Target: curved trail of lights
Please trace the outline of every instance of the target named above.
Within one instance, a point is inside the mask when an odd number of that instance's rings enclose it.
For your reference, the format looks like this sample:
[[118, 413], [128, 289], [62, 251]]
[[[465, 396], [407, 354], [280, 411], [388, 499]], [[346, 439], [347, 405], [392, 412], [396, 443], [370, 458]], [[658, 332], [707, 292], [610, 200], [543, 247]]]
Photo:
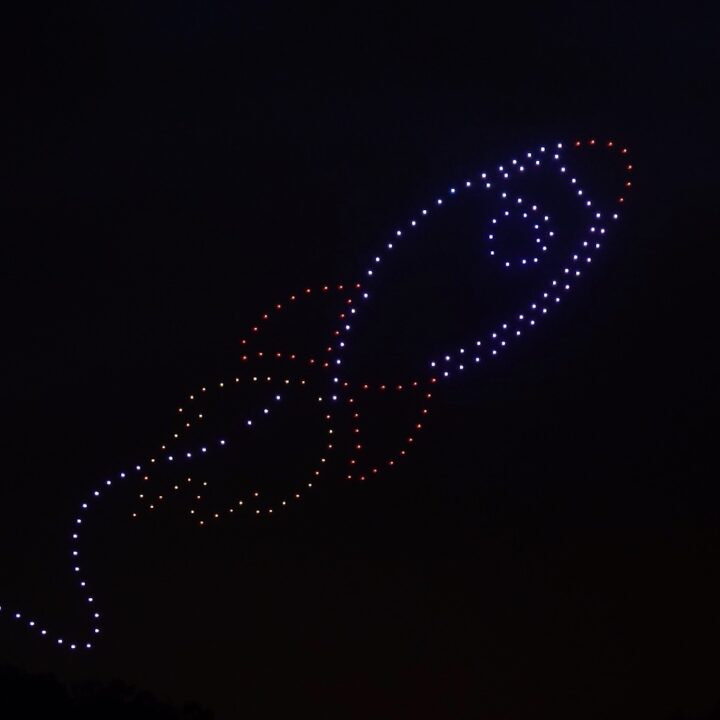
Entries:
[[[241, 369], [237, 375], [217, 382], [212, 388], [205, 386], [190, 394], [177, 412], [179, 426], [154, 455], [92, 488], [72, 523], [70, 555], [73, 573], [90, 622], [86, 632], [72, 637], [56, 631], [20, 611], [0, 605], [0, 614], [25, 625], [29, 630], [70, 651], [92, 648], [96, 637], [101, 634], [101, 616], [81, 563], [81, 540], [89, 512], [116, 488], [137, 479], [140, 485], [134, 519], [161, 506], [169, 496], [186, 491], [193, 493], [187, 515], [199, 526], [244, 513], [271, 515], [297, 503], [314, 490], [329, 457], [336, 451], [335, 438], [341, 430], [336, 421], [346, 415], [351, 443], [345, 464], [347, 480], [365, 480], [395, 466], [406, 455], [423, 427], [436, 386], [496, 357], [533, 328], [572, 290], [601, 248], [610, 224], [618, 219], [618, 209], [625, 201], [624, 193], [631, 187], [632, 165], [627, 162], [627, 149], [609, 141], [588, 140], [540, 147], [490, 171], [480, 173], [438, 197], [400, 227], [370, 263], [361, 282], [302, 289], [264, 313], [242, 342]], [[511, 180], [547, 168], [561, 176], [587, 216], [587, 228], [540, 293], [497, 327], [429, 360], [425, 374], [401, 383], [367, 383], [346, 378], [343, 363], [356, 314], [370, 297], [375, 278], [389, 258], [428, 215], [448, 208], [465, 191], [479, 188], [498, 193], [506, 208], [492, 218], [488, 239], [492, 261], [504, 268], [538, 265], [556, 238], [552, 218], [533, 202], [511, 192]], [[243, 421], [248, 431], [267, 421], [292, 391], [312, 392], [320, 406], [328, 438], [312, 472], [276, 503], [267, 503], [258, 488], [238, 497], [228, 506], [205, 511], [201, 501], [206, 484], [189, 476], [158, 488], [153, 482], [158, 467], [175, 467], [220, 451], [236, 440], [228, 435], [197, 446], [183, 444], [186, 433], [206, 419], [208, 396], [218, 392], [240, 391], [249, 385], [269, 389], [267, 403]], [[338, 302], [337, 326], [332, 329], [328, 345], [310, 356], [299, 349], [261, 348], [264, 328], [286, 310], [319, 295], [328, 302]], [[365, 458], [363, 439], [363, 398], [373, 394], [405, 393], [417, 403], [417, 416], [412, 429], [395, 452], [381, 461]], [[617, 153], [624, 166], [623, 189], [610, 209], [597, 207], [587, 194], [580, 180], [565, 167], [565, 155], [581, 148]], [[533, 231], [535, 246], [517, 258], [506, 256], [494, 245], [496, 232], [513, 217], [527, 223]]]

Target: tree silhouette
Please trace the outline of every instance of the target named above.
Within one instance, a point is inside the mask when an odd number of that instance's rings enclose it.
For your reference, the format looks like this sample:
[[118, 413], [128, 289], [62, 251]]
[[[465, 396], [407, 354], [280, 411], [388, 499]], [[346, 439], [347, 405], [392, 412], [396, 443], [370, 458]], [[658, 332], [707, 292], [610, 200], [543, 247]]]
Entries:
[[40, 718], [54, 718], [80, 720], [94, 720], [98, 718], [105, 720], [186, 720], [213, 720], [213, 713], [194, 704], [189, 704], [180, 709], [162, 702], [146, 691], [140, 691], [119, 681], [112, 682], [108, 684], [90, 683], [78, 686], [66, 686], [55, 676], [48, 674], [31, 674], [14, 667], [0, 667], [0, 717], [9, 720], [20, 720]]

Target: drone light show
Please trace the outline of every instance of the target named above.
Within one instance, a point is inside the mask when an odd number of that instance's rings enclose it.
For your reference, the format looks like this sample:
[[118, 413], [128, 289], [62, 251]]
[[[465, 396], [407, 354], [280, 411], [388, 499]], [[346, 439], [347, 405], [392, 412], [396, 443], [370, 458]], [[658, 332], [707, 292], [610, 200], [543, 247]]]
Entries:
[[[610, 140], [590, 139], [544, 145], [509, 157], [506, 161], [462, 179], [431, 198], [390, 231], [362, 270], [348, 281], [298, 287], [266, 308], [240, 339], [235, 372], [189, 390], [175, 409], [173, 424], [152, 453], [92, 485], [71, 519], [68, 551], [70, 568], [89, 622], [82, 632], [52, 627], [20, 609], [1, 604], [0, 615], [55, 645], [74, 652], [92, 649], [102, 631], [101, 601], [91, 589], [89, 568], [83, 563], [82, 541], [93, 531], [96, 510], [121, 512], [112, 502], [115, 493], [132, 502], [126, 519], [130, 527], [174, 504], [198, 533], [215, 524], [245, 518], [273, 518], [311, 499], [329, 481], [365, 482], [395, 471], [418, 442], [431, 442], [432, 404], [447, 385], [472, 381], [468, 377], [497, 362], [529, 336], [533, 337], [591, 271], [601, 250], [611, 238], [632, 184], [633, 167], [626, 148]], [[490, 278], [470, 290], [478, 305], [451, 305], [448, 290], [434, 291], [438, 277], [451, 289], [466, 280], [435, 269], [443, 256], [456, 252], [453, 239], [460, 233], [470, 234], [472, 253], [463, 263], [471, 284], [481, 264]], [[422, 308], [429, 303], [448, 302], [446, 325], [428, 328]], [[279, 477], [272, 458], [288, 452], [294, 447], [296, 471]], [[480, 321], [477, 306], [491, 295], [491, 316]], [[390, 418], [397, 431], [389, 434], [376, 417]], [[405, 305], [399, 321], [393, 317], [402, 294]], [[416, 281], [421, 263], [427, 276]], [[244, 482], [226, 483], [229, 474]]]

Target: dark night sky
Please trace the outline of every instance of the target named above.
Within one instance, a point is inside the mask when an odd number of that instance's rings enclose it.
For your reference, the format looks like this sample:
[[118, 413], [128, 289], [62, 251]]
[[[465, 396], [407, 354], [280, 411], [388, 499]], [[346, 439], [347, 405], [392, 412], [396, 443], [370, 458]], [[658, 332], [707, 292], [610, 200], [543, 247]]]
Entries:
[[[401, 471], [361, 486], [336, 481], [301, 509], [269, 522], [234, 522], [201, 533], [171, 508], [135, 526], [108, 505], [91, 543], [92, 575], [106, 615], [104, 638], [91, 658], [69, 658], [0, 619], [0, 662], [58, 674], [70, 681], [122, 679], [177, 703], [194, 698], [221, 717], [446, 718], [668, 718], [674, 710], [703, 714], [720, 701], [720, 501], [710, 407], [715, 389], [716, 272], [710, 263], [716, 241], [717, 21], [710, 3], [621, 7], [614, 3], [505, 5], [458, 12], [442, 7], [374, 10], [350, 5], [313, 13], [269, 3], [130, 3], [27, 8], [4, 22], [0, 312], [2, 316], [0, 602], [68, 623], [78, 614], [69, 590], [66, 538], [72, 513], [88, 488], [156, 444], [171, 423], [173, 409], [188, 390], [236, 368], [239, 337], [268, 305], [303, 286], [354, 278], [393, 225], [446, 185], [544, 141], [613, 136], [632, 147], [637, 185], [625, 218], [589, 283], [541, 331], [488, 371], [470, 376], [437, 398], [427, 435]], [[446, 321], [439, 309], [426, 315], [429, 329]]]

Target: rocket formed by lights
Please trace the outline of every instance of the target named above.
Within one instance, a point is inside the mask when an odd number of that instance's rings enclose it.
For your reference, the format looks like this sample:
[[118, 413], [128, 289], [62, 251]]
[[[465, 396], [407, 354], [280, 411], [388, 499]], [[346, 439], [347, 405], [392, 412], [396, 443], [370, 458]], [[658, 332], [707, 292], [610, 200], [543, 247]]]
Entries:
[[[537, 147], [450, 187], [393, 230], [359, 276], [351, 282], [299, 288], [263, 313], [241, 341], [237, 370], [225, 378], [197, 387], [177, 409], [174, 429], [152, 455], [92, 487], [72, 523], [70, 554], [72, 571], [90, 619], [85, 632], [67, 635], [16, 609], [0, 605], [0, 616], [7, 616], [53, 644], [73, 651], [90, 650], [101, 631], [101, 618], [81, 557], [81, 541], [92, 526], [92, 512], [119, 487], [134, 493], [136, 504], [129, 517], [133, 523], [177, 498], [187, 502], [183, 511], [198, 529], [232, 517], [270, 517], [286, 511], [316, 493], [329, 478], [364, 482], [398, 467], [423, 434], [432, 401], [443, 385], [463, 379], [473, 370], [495, 362], [528, 335], [532, 336], [588, 273], [617, 222], [632, 184], [633, 167], [625, 147], [608, 140], [591, 139]], [[440, 258], [461, 227], [466, 229], [471, 241], [466, 264], [472, 282], [475, 264], [485, 263], [492, 276], [478, 289], [490, 293], [494, 278], [502, 278], [498, 287], [510, 286], [507, 313], [473, 330], [474, 308], [452, 314], [472, 327], [461, 343], [436, 346], [424, 357], [427, 341], [411, 360], [392, 362], [392, 353], [363, 351], [363, 337], [374, 333], [412, 274], [406, 269], [393, 277], [393, 268], [406, 268], [427, 245]], [[298, 470], [278, 479], [272, 465], [280, 436], [300, 437]], [[388, 433], [389, 422], [375, 422], [394, 408], [400, 408], [397, 434]], [[233, 496], [217, 492], [218, 474]], [[235, 485], [224, 481], [233, 476], [252, 480]], [[368, 361], [383, 357], [375, 371], [368, 370]], [[479, 205], [490, 206], [489, 216], [480, 218]], [[405, 319], [420, 314], [411, 303]], [[460, 217], [456, 224], [442, 225], [444, 218]], [[250, 471], [249, 456], [260, 455]], [[398, 346], [412, 346], [402, 338]], [[301, 439], [312, 435], [318, 442]]]

